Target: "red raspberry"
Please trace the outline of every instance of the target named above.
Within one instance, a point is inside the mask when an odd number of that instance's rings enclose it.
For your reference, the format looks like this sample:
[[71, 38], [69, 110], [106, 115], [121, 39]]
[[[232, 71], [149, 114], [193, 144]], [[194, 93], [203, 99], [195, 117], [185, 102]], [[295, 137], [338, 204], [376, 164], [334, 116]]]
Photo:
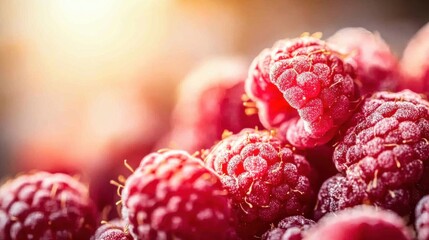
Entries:
[[95, 207], [88, 195], [88, 189], [82, 184], [70, 176], [58, 173], [54, 174], [43, 172], [36, 172], [38, 173], [22, 175], [5, 183], [0, 189], [0, 239], [8, 240], [19, 239], [89, 239], [96, 227]]
[[116, 219], [103, 224], [96, 230], [95, 235], [90, 239], [93, 240], [130, 240], [134, 239], [129, 235], [126, 225], [122, 220], [118, 219]]
[[246, 114], [242, 99], [244, 92], [244, 83], [247, 73], [247, 64], [239, 59], [221, 59], [217, 60], [213, 60], [202, 65], [193, 71], [180, 86], [178, 103], [175, 107], [172, 118], [172, 125], [173, 129], [170, 134], [160, 147], [167, 145], [193, 152], [203, 149], [209, 148], [216, 142], [220, 140], [224, 130], [228, 130], [233, 132], [237, 132], [244, 128], [248, 127], [252, 128], [256, 127], [263, 128], [257, 116], [250, 113]]
[[335, 45], [344, 53], [344, 61], [352, 65], [356, 70], [357, 79], [356, 79], [360, 86], [360, 92], [363, 94], [371, 94], [377, 91], [393, 91], [397, 88], [399, 77], [399, 66], [397, 58], [393, 54], [388, 46], [378, 33], [374, 33], [362, 28], [344, 28], [337, 32], [326, 41], [329, 43]]
[[291, 118], [297, 116], [296, 111], [287, 103], [279, 89], [270, 81], [269, 74], [271, 59], [271, 52], [277, 52], [276, 48], [282, 44], [281, 40], [270, 49], [264, 49], [253, 61], [249, 69], [248, 77], [245, 83], [245, 89], [248, 96], [255, 102], [258, 109], [259, 118], [264, 126], [268, 129], [279, 127], [282, 123]]
[[315, 222], [300, 215], [295, 216], [287, 217], [280, 221], [276, 228], [273, 228], [265, 233], [262, 237], [263, 240], [302, 240], [302, 233], [315, 224]]
[[255, 235], [260, 235], [268, 229], [270, 223], [276, 222], [287, 216], [306, 214], [313, 204], [312, 170], [305, 157], [294, 153], [293, 149], [285, 145], [277, 138], [266, 131], [258, 131], [251, 129], [244, 129], [240, 133], [227, 137], [213, 147], [206, 159], [206, 165], [220, 175], [220, 179], [231, 195], [233, 200], [233, 205], [239, 218], [241, 236], [249, 238]]
[[183, 151], [170, 150], [162, 153], [153, 153], [146, 156], [142, 161], [138, 169], [127, 179], [122, 193], [123, 217], [129, 225], [130, 233], [137, 239], [228, 239], [233, 238], [232, 223], [232, 210], [225, 192], [217, 176], [203, 166], [202, 161], [195, 158]]
[[420, 200], [415, 210], [415, 216], [416, 218], [415, 223], [415, 227], [417, 235], [419, 240], [428, 240], [429, 238], [429, 195], [427, 195]]
[[314, 227], [310, 229], [305, 237], [306, 240], [377, 240], [381, 239], [398, 240], [411, 240], [412, 238], [409, 230], [402, 219], [392, 212], [367, 206], [359, 206], [352, 209], [344, 210], [335, 214], [328, 215], [319, 221]]
[[330, 212], [335, 212], [347, 208], [362, 204], [363, 203], [365, 188], [360, 184], [355, 184], [345, 177], [339, 174], [326, 180], [322, 185], [319, 191], [317, 201], [314, 212], [314, 219], [318, 220], [326, 214]]
[[410, 41], [404, 51], [403, 56], [401, 60], [401, 67], [403, 78], [400, 84], [401, 89], [410, 89], [416, 92], [426, 94], [428, 97], [429, 93], [429, 43], [427, 40], [429, 36], [429, 23], [428, 23], [418, 31], [415, 35]]
[[270, 79], [278, 88], [282, 92], [284, 97], [289, 104], [298, 111], [300, 119], [291, 126], [295, 126], [287, 129], [286, 136], [287, 140], [297, 147], [310, 147], [323, 144], [330, 140], [336, 132], [339, 126], [348, 119], [354, 107], [354, 102], [358, 99], [357, 89], [354, 82], [355, 72], [351, 65], [347, 64], [341, 59], [341, 55], [334, 49], [323, 41], [312, 37], [303, 37], [290, 40], [285, 40], [283, 46], [273, 53], [270, 69]]
[[423, 193], [416, 184], [424, 180], [423, 175], [428, 173], [427, 169], [429, 156], [429, 103], [418, 95], [408, 90], [397, 93], [378, 92], [370, 98], [366, 99], [344, 128], [334, 152], [333, 160], [338, 170], [346, 174], [349, 182], [363, 187], [365, 194], [363, 201], [367, 204], [372, 204], [397, 211], [400, 214], [408, 214], [416, 202], [416, 198]]

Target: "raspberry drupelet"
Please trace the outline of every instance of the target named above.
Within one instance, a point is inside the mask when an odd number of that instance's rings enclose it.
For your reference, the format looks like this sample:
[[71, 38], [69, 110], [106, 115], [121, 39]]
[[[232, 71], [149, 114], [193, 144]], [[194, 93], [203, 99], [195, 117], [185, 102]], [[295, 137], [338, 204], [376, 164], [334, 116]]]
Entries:
[[89, 197], [87, 187], [82, 184], [72, 177], [68, 175], [59, 173], [53, 174], [45, 172], [37, 172], [35, 173], [22, 175], [14, 179], [7, 181], [0, 189], [0, 239], [6, 240], [25, 239], [89, 239], [96, 229], [97, 219], [95, 206]]
[[226, 137], [212, 148], [205, 160], [208, 167], [213, 169], [219, 175], [223, 184], [229, 192], [233, 200], [233, 206], [238, 216], [240, 235], [246, 239], [262, 235], [269, 227], [270, 223], [275, 223], [288, 216], [305, 214], [309, 212], [314, 202], [313, 180], [312, 169], [304, 156], [295, 153], [293, 148], [285, 145], [276, 137], [266, 131], [259, 131], [252, 129], [244, 129], [240, 133]]
[[299, 38], [280, 40], [270, 50], [265, 50], [254, 60], [249, 72], [249, 76], [246, 81], [246, 92], [256, 103], [261, 112], [260, 117], [262, 122], [269, 127], [278, 127], [280, 134], [285, 136], [286, 140], [296, 147], [309, 148], [327, 143], [334, 135], [340, 126], [348, 119], [360, 97], [357, 86], [354, 81], [356, 76], [354, 68], [343, 60], [343, 56], [335, 47], [315, 37], [309, 36], [304, 36]]
[[177, 150], [167, 150], [167, 151], [149, 154], [142, 160], [140, 165], [126, 181], [122, 194], [122, 214], [132, 236], [136, 239], [213, 239], [215, 240], [235, 239], [234, 218], [227, 194], [217, 176], [203, 165], [203, 161], [193, 157], [186, 152]]
[[383, 210], [368, 206], [358, 206], [351, 209], [343, 210], [334, 214], [330, 214], [321, 219], [319, 222], [306, 233], [304, 235], [304, 240], [376, 240], [382, 239], [397, 240], [411, 240], [412, 236], [403, 219], [394, 213], [387, 210]]
[[400, 76], [400, 72], [398, 60], [392, 52], [387, 44], [378, 33], [373, 33], [363, 28], [345, 28], [336, 32], [334, 35], [327, 39], [327, 43], [334, 44], [344, 53], [344, 61], [352, 65], [356, 70], [356, 81], [359, 86], [361, 94], [371, 94], [377, 91], [394, 91], [397, 89]]
[[314, 220], [307, 219], [300, 215], [295, 216], [287, 217], [280, 221], [277, 227], [271, 229], [265, 233], [262, 237], [263, 240], [302, 240], [303, 236], [303, 232], [308, 230], [311, 226], [315, 224]]
[[[408, 215], [412, 212], [416, 203], [427, 191], [427, 186], [423, 186], [427, 181], [429, 153], [429, 103], [416, 93], [407, 90], [397, 93], [379, 92], [366, 99], [341, 131], [333, 157], [336, 167], [346, 178], [342, 184], [348, 188], [353, 187], [359, 188], [362, 194], [360, 204], [369, 204], [393, 210], [401, 215]], [[349, 201], [346, 196], [343, 201]], [[323, 191], [323, 186], [318, 199]], [[356, 206], [356, 201], [351, 204]]]
[[126, 225], [123, 220], [119, 219], [116, 219], [111, 221], [103, 223], [96, 231], [94, 235], [91, 239], [92, 240], [133, 240], [133, 239], [129, 233]]

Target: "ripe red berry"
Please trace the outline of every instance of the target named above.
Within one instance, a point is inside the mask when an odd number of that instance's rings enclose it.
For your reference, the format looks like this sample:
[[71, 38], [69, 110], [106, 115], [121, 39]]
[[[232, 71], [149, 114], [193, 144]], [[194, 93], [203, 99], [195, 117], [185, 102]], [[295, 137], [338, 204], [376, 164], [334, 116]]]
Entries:
[[0, 187], [0, 239], [8, 240], [21, 239], [89, 239], [95, 230], [97, 222], [95, 211], [95, 207], [88, 195], [88, 188], [69, 175], [59, 173], [55, 174], [44, 172], [39, 172], [32, 174], [26, 174], [10, 180]]
[[91, 240], [133, 240], [133, 239], [129, 233], [126, 225], [123, 220], [119, 219], [116, 219], [105, 223], [98, 228], [95, 233]]
[[397, 88], [399, 78], [399, 64], [397, 59], [391, 51], [387, 44], [378, 33], [374, 33], [362, 28], [345, 28], [338, 31], [326, 41], [329, 43], [336, 45], [344, 54], [344, 61], [352, 65], [356, 70], [356, 80], [359, 86], [361, 94], [371, 94], [377, 91], [395, 91]]
[[402, 219], [392, 212], [367, 206], [359, 206], [352, 209], [348, 209], [332, 214], [328, 215], [323, 218], [313, 227], [309, 230], [304, 239], [309, 240], [377, 240], [381, 239], [398, 240], [411, 240], [412, 238], [409, 230]]
[[279, 221], [285, 217], [295, 215], [301, 215], [309, 212], [314, 200], [312, 177], [312, 169], [304, 156], [295, 153], [292, 147], [286, 146], [277, 138], [266, 131], [259, 131], [251, 129], [244, 129], [240, 133], [227, 137], [213, 147], [206, 159], [206, 165], [217, 173], [233, 200], [233, 206], [239, 218], [239, 229], [242, 237], [247, 238], [264, 233], [271, 223]]
[[277, 227], [271, 229], [265, 233], [262, 237], [263, 240], [303, 240], [303, 232], [308, 230], [311, 226], [315, 224], [314, 220], [307, 219], [300, 215], [295, 216], [287, 217], [280, 221]]
[[361, 204], [371, 204], [393, 210], [402, 215], [410, 214], [419, 198], [427, 192], [427, 187], [420, 187], [420, 183], [426, 181], [424, 175], [428, 175], [429, 155], [429, 103], [419, 95], [410, 91], [403, 91], [398, 93], [380, 92], [365, 100], [341, 132], [338, 138], [338, 142], [334, 152], [333, 159], [338, 170], [344, 174], [347, 179], [344, 185], [359, 187], [362, 193]]
[[204, 167], [202, 161], [195, 158], [183, 151], [170, 150], [162, 153], [153, 153], [146, 156], [132, 175], [127, 179], [122, 193], [123, 217], [129, 226], [130, 233], [137, 239], [213, 239], [217, 240], [234, 238], [232, 208], [220, 181], [214, 173]]
[[429, 43], [427, 40], [429, 36], [429, 22], [419, 30], [413, 37], [409, 42], [403, 54], [401, 61], [401, 67], [403, 78], [401, 79], [400, 86], [401, 89], [409, 89], [419, 93], [422, 93], [429, 97]]
[[332, 139], [339, 126], [347, 120], [352, 112], [359, 97], [358, 90], [355, 83], [355, 69], [342, 59], [342, 55], [334, 47], [315, 37], [302, 37], [293, 39], [287, 39], [279, 41], [270, 49], [265, 50], [255, 58], [249, 71], [249, 76], [246, 81], [246, 92], [255, 102], [260, 111], [261, 120], [267, 128], [280, 127], [279, 131], [292, 145], [303, 148], [308, 148], [324, 144]]

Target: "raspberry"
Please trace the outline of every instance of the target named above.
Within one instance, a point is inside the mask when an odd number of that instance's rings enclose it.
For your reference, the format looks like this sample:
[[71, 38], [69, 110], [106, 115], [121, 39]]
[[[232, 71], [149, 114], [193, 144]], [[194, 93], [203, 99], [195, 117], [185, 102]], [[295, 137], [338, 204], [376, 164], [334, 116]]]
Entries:
[[[264, 126], [268, 129], [280, 126], [285, 121], [297, 115], [296, 111], [287, 103], [279, 89], [270, 81], [269, 72], [271, 61], [271, 52], [277, 52], [277, 45], [274, 45], [272, 49], [264, 49], [253, 61], [249, 69], [248, 77], [245, 83], [245, 89], [248, 96], [255, 102], [258, 109], [259, 118]], [[282, 41], [277, 44], [281, 46]]]
[[323, 41], [313, 37], [303, 37], [295, 39], [289, 40], [284, 40], [283, 46], [273, 53], [272, 61], [270, 65], [270, 81], [275, 84], [291, 107], [297, 110], [300, 118], [292, 126], [297, 126], [287, 128], [286, 137], [289, 142], [298, 147], [310, 147], [323, 144], [329, 141], [335, 134], [339, 126], [348, 119], [358, 98], [357, 89], [354, 82], [355, 72], [352, 66], [342, 60], [340, 54], [332, 47]]
[[88, 189], [82, 184], [70, 176], [58, 173], [54, 174], [43, 172], [36, 172], [38, 173], [22, 175], [5, 183], [0, 189], [0, 239], [8, 240], [17, 239], [89, 239], [95, 229], [97, 220], [95, 213], [95, 207], [88, 195]]
[[121, 220], [120, 219], [116, 219], [108, 222], [99, 227], [96, 231], [94, 236], [90, 239], [93, 240], [132, 240], [132, 238], [128, 233], [126, 228], [126, 224]]
[[378, 92], [370, 98], [366, 99], [344, 128], [334, 152], [333, 159], [338, 171], [346, 174], [348, 185], [354, 185], [361, 186], [365, 195], [361, 203], [372, 204], [396, 211], [402, 215], [409, 213], [418, 199], [427, 189], [419, 187], [419, 182], [426, 181], [422, 176], [427, 173], [429, 154], [429, 103], [413, 92], [407, 90], [397, 93]]
[[335, 45], [345, 53], [345, 57], [344, 61], [352, 65], [356, 69], [357, 83], [360, 83], [360, 92], [363, 94], [371, 94], [377, 91], [393, 91], [397, 88], [399, 77], [399, 66], [397, 58], [393, 54], [388, 46], [378, 33], [374, 33], [362, 28], [345, 28], [338, 31], [326, 41], [329, 43]]
[[302, 233], [315, 224], [315, 222], [300, 215], [296, 215], [298, 216], [293, 216], [285, 218], [277, 224], [277, 228], [273, 228], [265, 233], [262, 237], [263, 240], [301, 240], [303, 236], [302, 237]]
[[173, 129], [165, 141], [160, 144], [165, 144], [192, 152], [211, 147], [214, 143], [220, 140], [224, 130], [228, 130], [233, 132], [237, 132], [246, 127], [254, 128], [255, 126], [262, 128], [257, 115], [250, 113], [246, 114], [242, 99], [244, 92], [244, 81], [246, 77], [247, 70], [247, 66], [244, 62], [237, 59], [221, 59], [217, 60], [213, 60], [204, 64], [193, 71], [180, 86], [178, 103], [175, 107], [172, 118], [172, 125]]
[[392, 212], [367, 206], [359, 206], [351, 209], [344, 210], [335, 214], [328, 215], [319, 221], [317, 225], [309, 230], [307, 235], [305, 235], [305, 240], [341, 240], [345, 239], [352, 240], [376, 240], [380, 239], [403, 240], [411, 240], [412, 238], [409, 230], [402, 219]]
[[318, 220], [326, 214], [326, 213], [338, 211], [343, 209], [362, 204], [363, 202], [365, 189], [363, 188], [361, 184], [354, 184], [348, 179], [340, 174], [339, 174], [326, 180], [322, 185], [319, 191], [316, 206], [314, 212], [314, 219]]
[[403, 78], [400, 85], [401, 89], [410, 89], [416, 92], [426, 94], [428, 97], [429, 93], [429, 43], [427, 40], [429, 36], [429, 23], [428, 23], [418, 31], [415, 35], [410, 41], [404, 51], [403, 56], [401, 60], [401, 67]]
[[165, 152], [149, 154], [142, 160], [140, 166], [126, 181], [122, 192], [123, 216], [129, 226], [130, 232], [136, 239], [227, 239], [233, 238], [233, 218], [231, 206], [221, 183], [216, 175], [204, 167], [201, 160], [196, 159], [184, 151], [170, 150]]
[[429, 239], [429, 195], [427, 195], [420, 200], [415, 210], [415, 216], [416, 218], [415, 223], [415, 227], [417, 235], [419, 240], [425, 240]]
[[244, 238], [262, 234], [266, 231], [271, 223], [276, 222], [287, 216], [306, 214], [314, 202], [313, 195], [312, 170], [305, 157], [295, 153], [292, 148], [282, 144], [281, 140], [272, 135], [266, 131], [259, 131], [251, 129], [244, 129], [240, 133], [227, 137], [213, 147], [206, 159], [206, 165], [220, 175], [220, 179], [229, 192], [233, 200], [233, 206], [239, 218], [239, 231]]

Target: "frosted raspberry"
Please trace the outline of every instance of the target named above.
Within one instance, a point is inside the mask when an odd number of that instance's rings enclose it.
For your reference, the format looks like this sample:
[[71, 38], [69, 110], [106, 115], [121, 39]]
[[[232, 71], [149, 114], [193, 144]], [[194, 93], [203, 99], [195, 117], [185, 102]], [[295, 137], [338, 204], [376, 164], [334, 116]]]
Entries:
[[292, 148], [286, 146], [276, 137], [265, 131], [258, 131], [251, 129], [244, 129], [240, 133], [227, 137], [212, 148], [206, 159], [206, 165], [220, 175], [223, 185], [228, 189], [233, 201], [233, 205], [239, 218], [241, 236], [246, 237], [259, 236], [269, 228], [270, 223], [276, 222], [287, 216], [301, 215], [309, 211], [313, 203], [313, 195], [312, 170], [305, 157], [295, 153]]
[[415, 210], [415, 216], [416, 218], [415, 223], [415, 227], [417, 235], [419, 240], [428, 240], [429, 238], [429, 195], [427, 195], [420, 200]]
[[310, 147], [323, 144], [330, 140], [334, 135], [340, 125], [348, 119], [353, 109], [358, 96], [354, 80], [355, 78], [355, 72], [351, 65], [343, 61], [340, 54], [332, 47], [323, 41], [313, 37], [303, 37], [286, 41], [273, 53], [270, 68], [270, 81], [275, 84], [291, 107], [295, 108], [298, 112], [300, 118], [291, 127], [287, 129], [286, 136], [287, 140], [294, 145], [300, 147]]
[[418, 198], [424, 193], [418, 185], [420, 181], [424, 180], [423, 175], [428, 173], [427, 170], [429, 155], [429, 103], [418, 95], [410, 91], [404, 91], [397, 93], [380, 92], [365, 100], [357, 111], [345, 126], [340, 135], [333, 157], [334, 162], [338, 170], [347, 176], [348, 181], [352, 181], [356, 185], [365, 185], [363, 203], [370, 204], [393, 210], [402, 215], [410, 213]]
[[371, 94], [377, 91], [395, 91], [397, 87], [399, 78], [399, 66], [397, 58], [394, 55], [387, 44], [378, 33], [374, 33], [362, 28], [344, 28], [337, 32], [327, 40], [328, 43], [336, 45], [344, 54], [344, 61], [352, 65], [356, 70], [357, 82], [360, 87], [360, 92], [363, 94]]
[[295, 216], [287, 217], [280, 221], [276, 228], [273, 228], [265, 233], [262, 237], [263, 240], [301, 240], [303, 236], [302, 237], [302, 233], [315, 224], [315, 222], [300, 215]]
[[[209, 148], [216, 142], [220, 140], [224, 130], [235, 132], [247, 127], [253, 128], [255, 127], [262, 128], [257, 115], [251, 112], [246, 114], [246, 110], [242, 98], [244, 94], [244, 81], [247, 75], [247, 64], [243, 61], [239, 59], [216, 59], [205, 63], [193, 70], [180, 85], [177, 105], [175, 107], [171, 120], [172, 130], [168, 137], [160, 145], [161, 148], [168, 146], [174, 148], [178, 148], [193, 152], [203, 149]], [[253, 106], [250, 110], [256, 110]]]
[[291, 118], [297, 116], [296, 112], [287, 102], [280, 91], [270, 80], [269, 73], [271, 61], [271, 52], [277, 52], [276, 48], [282, 45], [281, 41], [270, 49], [264, 49], [253, 61], [249, 69], [248, 76], [245, 83], [245, 89], [247, 94], [256, 104], [258, 111], [259, 117], [263, 125], [268, 129], [280, 126], [282, 123]]
[[419, 30], [415, 35], [409, 42], [403, 54], [401, 61], [401, 67], [403, 78], [400, 84], [401, 89], [410, 89], [416, 92], [426, 94], [428, 97], [429, 93], [429, 43], [427, 40], [429, 36], [429, 22]]
[[316, 206], [314, 212], [314, 219], [318, 220], [326, 214], [332, 212], [338, 211], [347, 208], [362, 204], [365, 196], [365, 187], [361, 184], [356, 184], [342, 175], [339, 174], [326, 180], [322, 185], [319, 191]]
[[0, 187], [0, 239], [8, 240], [21, 239], [89, 239], [95, 230], [97, 221], [95, 211], [95, 207], [88, 195], [88, 188], [70, 176], [58, 173], [54, 174], [43, 172], [36, 172], [38, 173], [22, 175], [14, 179], [10, 180]]
[[127, 179], [122, 193], [123, 217], [129, 226], [130, 233], [137, 239], [231, 239], [234, 235], [232, 210], [228, 199], [217, 176], [203, 166], [202, 161], [195, 158], [183, 151], [171, 150], [161, 153], [153, 153], [146, 156], [142, 161], [138, 169]]
[[359, 206], [354, 208], [341, 211], [334, 214], [328, 215], [322, 219], [312, 228], [308, 232], [305, 236], [306, 240], [359, 240], [377, 240], [381, 239], [398, 240], [411, 240], [412, 238], [409, 230], [402, 219], [392, 212], [367, 206]]
[[126, 225], [122, 220], [118, 219], [105, 223], [96, 230], [95, 235], [90, 239], [93, 240], [131, 240], [133, 239], [129, 233], [126, 231], [128, 231]]

